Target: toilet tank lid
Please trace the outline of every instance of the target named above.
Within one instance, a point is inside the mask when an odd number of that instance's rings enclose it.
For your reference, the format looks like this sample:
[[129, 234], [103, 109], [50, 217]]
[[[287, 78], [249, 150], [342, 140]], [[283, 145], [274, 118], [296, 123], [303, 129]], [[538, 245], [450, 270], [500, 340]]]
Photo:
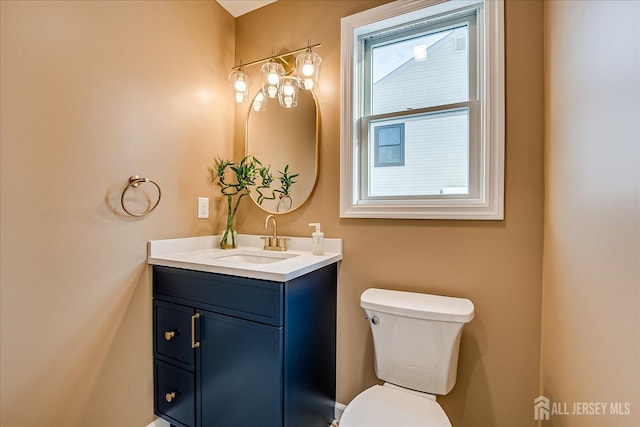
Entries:
[[361, 306], [366, 309], [408, 317], [449, 322], [467, 323], [474, 318], [474, 305], [470, 300], [463, 298], [443, 296], [419, 293], [373, 288], [369, 288], [361, 294]]

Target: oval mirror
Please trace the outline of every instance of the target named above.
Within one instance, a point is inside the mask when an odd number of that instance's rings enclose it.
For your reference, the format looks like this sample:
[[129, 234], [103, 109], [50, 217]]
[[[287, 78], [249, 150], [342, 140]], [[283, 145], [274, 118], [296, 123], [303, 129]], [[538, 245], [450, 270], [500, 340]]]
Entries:
[[[263, 95], [259, 92], [253, 100], [247, 115], [245, 155], [251, 155], [258, 159], [264, 167], [268, 166], [273, 178], [270, 190], [251, 188], [251, 197], [258, 206], [270, 213], [289, 213], [300, 207], [310, 196], [315, 186], [318, 167], [318, 111], [316, 98], [312, 91], [300, 90], [297, 107], [289, 109], [280, 106], [277, 99], [263, 98], [266, 105], [263, 111], [258, 111], [253, 108]], [[292, 184], [288, 187], [284, 181], [288, 181]]]

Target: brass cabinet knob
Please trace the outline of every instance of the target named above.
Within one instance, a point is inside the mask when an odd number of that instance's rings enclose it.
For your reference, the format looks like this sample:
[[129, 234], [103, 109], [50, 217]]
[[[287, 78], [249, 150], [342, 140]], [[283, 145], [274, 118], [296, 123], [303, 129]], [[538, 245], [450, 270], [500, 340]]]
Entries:
[[171, 393], [166, 393], [165, 398], [167, 402], [171, 403], [174, 398], [175, 400], [176, 394], [176, 392], [169, 392]]
[[176, 335], [175, 331], [166, 331], [164, 334], [165, 340], [170, 341]]

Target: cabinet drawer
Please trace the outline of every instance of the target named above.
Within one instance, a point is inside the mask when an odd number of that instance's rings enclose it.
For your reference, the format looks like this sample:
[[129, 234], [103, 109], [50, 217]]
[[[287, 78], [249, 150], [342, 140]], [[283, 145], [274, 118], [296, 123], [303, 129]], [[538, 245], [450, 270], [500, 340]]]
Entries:
[[193, 369], [194, 365], [194, 354], [191, 343], [191, 339], [192, 317], [196, 311], [192, 308], [176, 304], [168, 303], [156, 300], [154, 303], [154, 356], [161, 357], [171, 362], [180, 364], [189, 369]]
[[154, 266], [153, 280], [154, 286], [154, 297], [177, 302], [183, 302], [194, 307], [281, 327], [283, 316], [282, 303], [283, 283], [245, 278], [159, 266]]
[[155, 359], [154, 363], [155, 385], [155, 396], [154, 401], [156, 414], [168, 419], [171, 424], [177, 424], [191, 427], [195, 427], [195, 382], [193, 373]]

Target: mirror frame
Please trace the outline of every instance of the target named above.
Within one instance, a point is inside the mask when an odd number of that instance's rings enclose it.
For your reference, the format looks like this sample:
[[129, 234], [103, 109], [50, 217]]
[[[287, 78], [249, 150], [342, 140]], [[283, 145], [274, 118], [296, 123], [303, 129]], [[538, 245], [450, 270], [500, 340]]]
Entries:
[[[298, 205], [294, 206], [289, 210], [285, 212], [280, 212], [272, 211], [259, 204], [251, 192], [250, 197], [254, 204], [264, 211], [271, 214], [278, 215], [288, 214], [297, 210], [306, 203], [314, 192], [317, 184], [319, 169], [319, 158], [320, 152], [319, 148], [320, 142], [320, 113], [319, 104], [315, 92], [312, 90], [300, 90], [300, 93], [305, 92], [310, 93], [315, 107], [315, 154], [313, 182], [308, 193], [302, 201]], [[245, 123], [245, 142], [244, 146], [245, 156], [249, 155], [249, 122], [253, 101], [260, 91], [250, 98], [249, 107], [247, 111]], [[256, 157], [260, 159], [259, 153]]]

